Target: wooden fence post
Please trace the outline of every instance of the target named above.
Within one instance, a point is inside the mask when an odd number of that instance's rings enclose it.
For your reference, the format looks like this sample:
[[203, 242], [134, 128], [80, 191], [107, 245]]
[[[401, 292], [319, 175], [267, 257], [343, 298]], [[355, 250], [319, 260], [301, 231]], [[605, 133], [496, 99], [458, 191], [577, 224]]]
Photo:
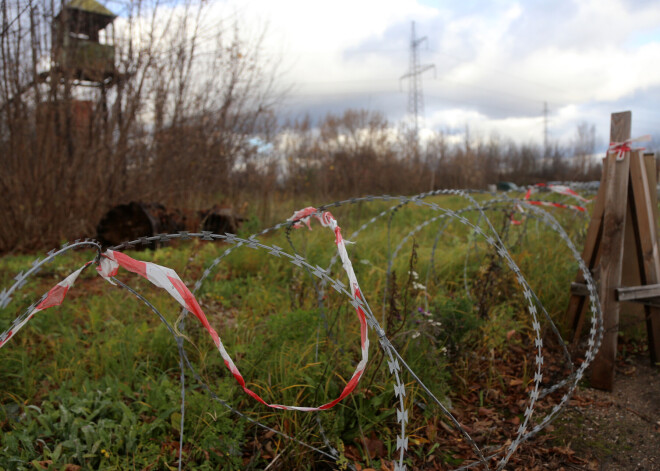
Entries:
[[[607, 179], [605, 180], [604, 209], [600, 264], [600, 298], [603, 315], [604, 334], [599, 353], [593, 361], [591, 382], [594, 387], [611, 390], [614, 376], [614, 364], [616, 357], [619, 321], [619, 305], [614, 291], [621, 286], [621, 281], [624, 246], [624, 237], [628, 198], [628, 190], [630, 159], [629, 155], [618, 161], [616, 154], [610, 153], [605, 160]], [[631, 112], [612, 113], [610, 142], [622, 142], [631, 138]]]

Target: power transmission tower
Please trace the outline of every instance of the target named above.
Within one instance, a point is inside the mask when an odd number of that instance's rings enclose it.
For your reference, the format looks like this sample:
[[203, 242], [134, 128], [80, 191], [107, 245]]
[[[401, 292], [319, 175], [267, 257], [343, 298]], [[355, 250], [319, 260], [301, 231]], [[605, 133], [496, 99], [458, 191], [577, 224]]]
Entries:
[[416, 37], [415, 26], [415, 22], [412, 22], [410, 49], [409, 69], [407, 73], [402, 76], [400, 80], [409, 79], [408, 114], [413, 122], [413, 136], [416, 144], [418, 142], [419, 122], [419, 117], [424, 115], [424, 104], [422, 86], [422, 73], [436, 67], [433, 65], [420, 65], [419, 60], [419, 47], [423, 41], [427, 40], [426, 36], [419, 38]]

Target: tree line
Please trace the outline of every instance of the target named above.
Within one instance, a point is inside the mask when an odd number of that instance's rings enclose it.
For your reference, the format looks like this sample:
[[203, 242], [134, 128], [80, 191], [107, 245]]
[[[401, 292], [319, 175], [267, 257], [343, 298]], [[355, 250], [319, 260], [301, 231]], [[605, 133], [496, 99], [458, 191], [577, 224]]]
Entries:
[[[378, 111], [350, 110], [314, 122], [307, 117], [283, 123], [277, 113], [286, 96], [278, 81], [277, 62], [262, 54], [266, 31], [247, 33], [236, 15], [210, 21], [211, 2], [188, 0], [167, 6], [157, 0], [126, 0], [116, 18], [100, 32], [99, 42], [112, 47], [112, 72], [95, 81], [61, 60], [64, 45], [58, 23], [67, 21], [66, 2], [50, 0], [3, 1], [1, 6], [0, 45], [0, 193], [0, 252], [47, 247], [65, 240], [92, 234], [103, 213], [117, 204], [139, 201], [192, 209], [218, 205], [237, 206], [246, 201], [273, 202], [274, 198], [303, 197], [317, 201], [366, 194], [408, 194], [440, 188], [482, 188], [501, 179], [523, 184], [552, 180], [597, 180], [601, 169], [592, 156], [595, 147], [593, 126], [581, 124], [574, 143], [563, 147], [556, 142], [548, 150], [531, 143], [521, 144], [494, 136], [485, 139], [439, 131], [422, 142]], [[96, 41], [77, 32], [69, 41]]]

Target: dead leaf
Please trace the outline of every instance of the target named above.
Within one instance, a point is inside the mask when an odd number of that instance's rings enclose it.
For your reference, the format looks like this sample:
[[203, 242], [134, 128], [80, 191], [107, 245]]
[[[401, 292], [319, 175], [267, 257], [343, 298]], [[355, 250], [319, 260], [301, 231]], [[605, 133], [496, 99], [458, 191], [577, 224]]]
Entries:
[[495, 412], [491, 409], [483, 407], [480, 407], [478, 410], [479, 415], [482, 416], [492, 416], [494, 413]]
[[393, 471], [394, 467], [393, 464], [390, 463], [383, 460], [381, 463], [381, 466], [380, 471]]
[[379, 458], [385, 455], [385, 448], [384, 444], [380, 439], [376, 438], [374, 433], [372, 433], [371, 438], [366, 438], [362, 441], [366, 446], [370, 459]]
[[449, 425], [443, 421], [440, 421], [440, 425], [445, 431], [450, 433], [454, 432], [454, 429]]
[[417, 445], [429, 443], [429, 440], [423, 437], [410, 437], [410, 442], [414, 444], [415, 445]]
[[37, 466], [39, 466], [43, 469], [48, 469], [53, 462], [51, 461], [53, 460], [45, 460], [41, 461], [33, 461], [32, 463]]
[[570, 444], [563, 446], [559, 446], [551, 448], [551, 451], [557, 453], [567, 456], [571, 456], [571, 455], [575, 454], [575, 451], [570, 448]]
[[478, 421], [473, 424], [474, 429], [478, 431], [490, 428], [493, 424], [493, 420], [486, 420], [482, 421]]
[[621, 372], [627, 376], [633, 375], [636, 371], [636, 367], [634, 366], [633, 366], [628, 369]]
[[345, 449], [345, 453], [344, 453], [346, 457], [354, 461], [360, 461], [361, 457], [357, 447], [356, 447], [352, 445], [348, 445]]

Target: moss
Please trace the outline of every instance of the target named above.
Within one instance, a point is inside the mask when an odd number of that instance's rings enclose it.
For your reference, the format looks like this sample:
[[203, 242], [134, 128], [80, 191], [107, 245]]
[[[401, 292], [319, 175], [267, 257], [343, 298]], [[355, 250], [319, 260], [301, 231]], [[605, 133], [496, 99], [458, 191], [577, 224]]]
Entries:
[[101, 15], [116, 17], [113, 13], [98, 2], [94, 0], [71, 0], [67, 3], [67, 7]]

